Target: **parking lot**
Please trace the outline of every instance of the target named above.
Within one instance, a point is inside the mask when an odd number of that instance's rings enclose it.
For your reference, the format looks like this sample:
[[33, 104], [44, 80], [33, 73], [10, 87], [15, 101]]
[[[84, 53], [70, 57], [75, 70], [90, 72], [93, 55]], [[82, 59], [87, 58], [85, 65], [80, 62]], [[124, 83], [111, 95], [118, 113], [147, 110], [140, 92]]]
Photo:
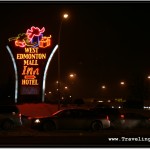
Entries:
[[[15, 146], [24, 146], [22, 147], [30, 146], [28, 147], [35, 146], [41, 147], [46, 146], [54, 146], [58, 147], [67, 146], [71, 147], [74, 146], [86, 146], [90, 147], [99, 146], [104, 146], [108, 147], [117, 146], [122, 146], [126, 147], [131, 146], [136, 146], [140, 147], [144, 146], [148, 146], [150, 142], [150, 127], [148, 128], [141, 127], [137, 128], [129, 128], [119, 129], [111, 128], [103, 129], [99, 131], [75, 130], [66, 130], [44, 131], [40, 131], [33, 129], [31, 129], [29, 121], [24, 119], [23, 126], [15, 128], [15, 129], [10, 131], [0, 130], [0, 146], [12, 147]], [[33, 109], [28, 106], [26, 107], [30, 109], [21, 108], [23, 109], [20, 109], [27, 113], [31, 113], [29, 115], [41, 114], [41, 112], [42, 111], [38, 112], [39, 110], [43, 110], [43, 115], [49, 113], [48, 110], [54, 111], [55, 110], [50, 108], [52, 107], [42, 106], [44, 105], [38, 105], [38, 108], [48, 108], [46, 109]], [[131, 110], [127, 112], [134, 112]], [[149, 116], [147, 112], [145, 113]]]

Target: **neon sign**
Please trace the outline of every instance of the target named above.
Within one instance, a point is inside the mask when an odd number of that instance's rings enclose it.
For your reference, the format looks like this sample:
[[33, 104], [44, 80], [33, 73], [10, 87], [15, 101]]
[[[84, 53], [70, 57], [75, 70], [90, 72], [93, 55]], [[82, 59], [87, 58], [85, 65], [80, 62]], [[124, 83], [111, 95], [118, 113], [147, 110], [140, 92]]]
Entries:
[[28, 29], [26, 33], [29, 40], [32, 41], [34, 37], [38, 37], [41, 36], [41, 35], [45, 30], [44, 26], [41, 30], [37, 27], [32, 26], [30, 31], [30, 29]]
[[32, 47], [34, 48], [36, 47], [45, 48], [51, 45], [51, 35], [48, 37], [44, 36], [43, 38], [43, 34], [45, 30], [44, 26], [42, 29], [41, 29], [37, 27], [32, 26], [31, 29], [27, 29], [26, 33], [17, 34], [19, 35], [16, 37], [9, 38], [9, 41], [15, 40], [15, 45], [22, 48], [28, 47]]
[[[42, 92], [42, 101], [44, 101], [45, 87], [45, 83], [47, 72], [47, 68], [49, 65], [53, 55], [58, 47], [57, 44], [53, 50], [51, 50], [52, 44], [51, 40], [52, 36], [50, 35], [46, 36], [44, 35], [45, 29], [44, 27], [40, 28], [33, 26], [31, 28], [27, 29], [25, 33], [21, 33], [14, 37], [12, 37], [8, 39], [10, 43], [11, 48], [9, 48], [9, 46], [6, 47], [9, 53], [10, 54], [14, 65], [16, 82], [15, 83], [15, 102], [17, 102], [18, 95], [22, 100], [22, 96], [27, 95], [40, 95], [40, 97]], [[10, 51], [12, 47], [14, 50]]]
[[50, 34], [50, 37], [42, 37], [42, 38], [39, 42], [39, 47], [44, 48], [45, 48], [51, 45], [51, 38], [50, 40], [51, 36]]
[[40, 28], [32, 26], [30, 29], [27, 29], [26, 33], [22, 33], [15, 37], [9, 38], [9, 41], [13, 41], [14, 39], [15, 46], [16, 46], [23, 49], [24, 50], [20, 53], [17, 53], [16, 55], [16, 59], [19, 60], [23, 60], [22, 66], [21, 76], [22, 80], [21, 81], [21, 85], [39, 85], [38, 80], [39, 79], [37, 79], [41, 72], [39, 64], [40, 64], [39, 61], [44, 60], [48, 57], [45, 56], [48, 54], [41, 52], [39, 52], [39, 48], [46, 48], [50, 46], [51, 46], [51, 35], [47, 37], [42, 35], [45, 31], [45, 29], [44, 27], [40, 29]]
[[10, 47], [7, 45], [6, 47], [11, 57], [13, 63], [15, 74], [15, 102], [16, 104], [18, 97], [21, 102], [23, 98], [27, 100], [31, 99], [31, 103], [33, 99], [37, 99], [43, 102], [44, 102], [46, 79], [48, 68], [53, 56], [56, 51], [58, 47], [58, 44], [54, 47], [51, 40], [52, 36], [51, 35], [47, 36], [44, 36], [45, 29], [44, 27], [40, 28], [33, 26], [31, 28], [27, 29], [25, 33], [21, 33], [16, 36], [17, 37], [12, 37], [8, 39], [10, 43]]

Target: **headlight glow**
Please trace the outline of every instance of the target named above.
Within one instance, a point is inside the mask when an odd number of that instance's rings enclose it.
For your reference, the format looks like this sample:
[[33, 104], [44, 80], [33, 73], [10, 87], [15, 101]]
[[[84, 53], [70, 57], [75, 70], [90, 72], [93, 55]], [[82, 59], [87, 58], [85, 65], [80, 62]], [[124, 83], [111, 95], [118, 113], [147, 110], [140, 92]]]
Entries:
[[41, 120], [37, 119], [33, 122], [38, 123], [40, 123], [40, 121]]

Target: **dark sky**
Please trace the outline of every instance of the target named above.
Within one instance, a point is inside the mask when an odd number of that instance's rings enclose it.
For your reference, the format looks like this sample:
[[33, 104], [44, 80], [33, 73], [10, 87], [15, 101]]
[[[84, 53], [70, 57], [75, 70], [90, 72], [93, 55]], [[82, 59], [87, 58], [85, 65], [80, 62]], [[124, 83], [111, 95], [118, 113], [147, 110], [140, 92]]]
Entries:
[[[44, 25], [46, 34], [51, 34], [53, 38], [53, 42], [57, 43], [61, 17], [61, 13], [68, 12], [69, 16], [68, 20], [63, 22], [62, 26], [60, 42], [61, 60], [61, 81], [66, 82], [66, 76], [71, 72], [77, 73], [77, 77], [72, 88], [76, 88], [75, 93], [74, 94], [79, 97], [90, 97], [99, 96], [100, 85], [104, 84], [114, 88], [118, 85], [121, 80], [123, 80], [129, 83], [133, 80], [136, 75], [141, 74], [145, 77], [150, 73], [150, 3], [135, 2], [131, 3], [127, 2], [82, 2], [73, 2], [39, 3], [31, 3], [0, 3], [0, 13], [1, 21], [0, 25], [1, 29], [0, 35], [1, 39], [0, 60], [1, 73], [0, 86], [8, 84], [9, 79], [14, 77], [13, 66], [7, 51], [5, 47], [8, 43], [8, 38], [15, 36], [34, 25], [42, 28]], [[57, 55], [55, 55], [49, 68], [47, 79], [47, 90], [51, 90], [54, 86], [54, 83], [57, 79]]]

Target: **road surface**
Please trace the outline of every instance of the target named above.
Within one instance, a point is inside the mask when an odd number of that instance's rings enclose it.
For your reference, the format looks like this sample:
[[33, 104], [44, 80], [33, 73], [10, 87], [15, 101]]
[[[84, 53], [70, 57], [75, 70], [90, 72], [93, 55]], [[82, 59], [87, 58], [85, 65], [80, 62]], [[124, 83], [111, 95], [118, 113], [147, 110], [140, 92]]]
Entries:
[[38, 131], [31, 129], [20, 128], [13, 131], [0, 131], [0, 146], [11, 147], [121, 147], [129, 147], [133, 146], [138, 147], [142, 147], [149, 146], [150, 144], [150, 129], [134, 129], [130, 130], [106, 129], [99, 132], [83, 131], [64, 131], [46, 132]]

